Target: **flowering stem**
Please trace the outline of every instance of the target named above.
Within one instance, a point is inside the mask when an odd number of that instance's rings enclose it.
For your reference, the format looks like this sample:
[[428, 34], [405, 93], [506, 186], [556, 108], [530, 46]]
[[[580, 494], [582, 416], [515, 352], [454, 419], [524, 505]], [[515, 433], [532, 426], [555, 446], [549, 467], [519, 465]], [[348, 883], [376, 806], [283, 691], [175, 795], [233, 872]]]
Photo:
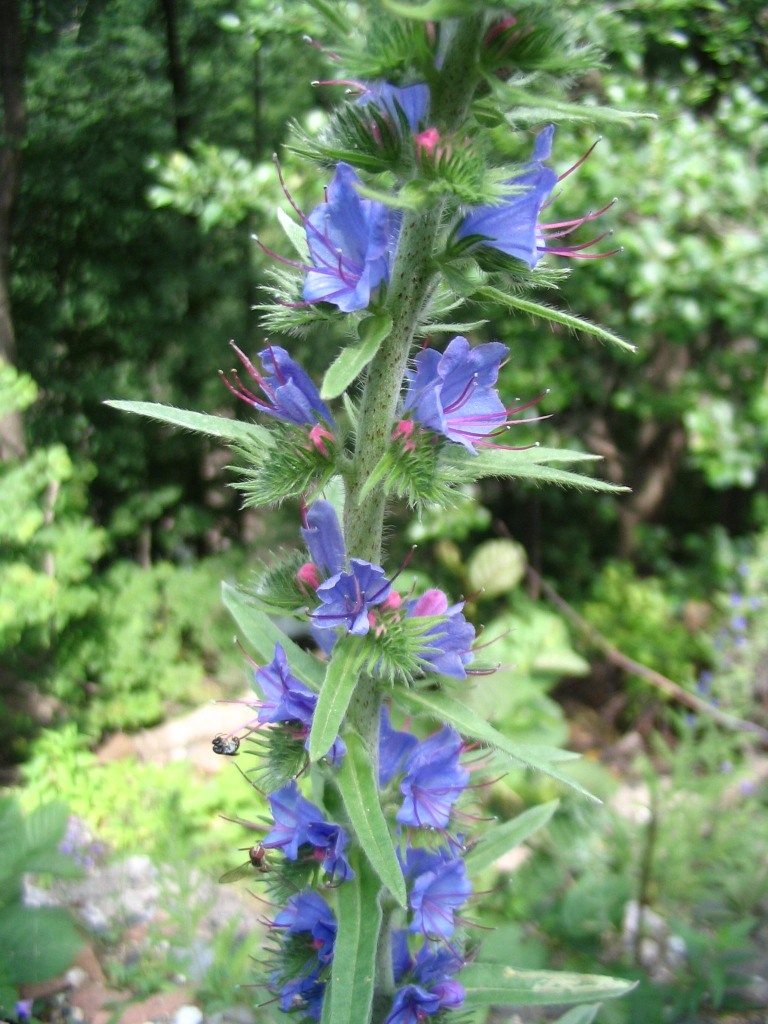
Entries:
[[[345, 528], [347, 547], [350, 555], [379, 563], [386, 501], [384, 493], [377, 487], [361, 504], [358, 499], [362, 488], [389, 445], [406, 366], [421, 313], [435, 283], [433, 255], [445, 203], [441, 202], [427, 212], [407, 211], [404, 216], [387, 298], [387, 310], [392, 317], [393, 327], [370, 366], [358, 420], [357, 440], [351, 473], [348, 478]], [[485, 21], [481, 15], [459, 21], [444, 61], [438, 84], [433, 88], [431, 118], [442, 130], [450, 132], [464, 121], [473, 94], [477, 72], [477, 53]]]
[[[425, 212], [418, 210], [404, 213], [386, 304], [394, 325], [370, 365], [358, 418], [355, 450], [346, 483], [345, 533], [348, 555], [380, 564], [387, 495], [379, 487], [360, 501], [361, 490], [390, 444], [406, 368], [416, 329], [436, 281], [433, 257], [445, 207], [444, 200]], [[432, 89], [431, 121], [441, 130], [449, 132], [459, 127], [466, 116], [475, 87], [478, 50], [484, 26], [483, 16], [475, 16], [458, 21], [436, 85]], [[346, 718], [364, 739], [377, 771], [378, 735], [381, 699], [372, 680], [364, 677], [359, 680]], [[386, 1018], [394, 990], [391, 954], [391, 915], [385, 912], [379, 937], [372, 1024], [380, 1024]]]

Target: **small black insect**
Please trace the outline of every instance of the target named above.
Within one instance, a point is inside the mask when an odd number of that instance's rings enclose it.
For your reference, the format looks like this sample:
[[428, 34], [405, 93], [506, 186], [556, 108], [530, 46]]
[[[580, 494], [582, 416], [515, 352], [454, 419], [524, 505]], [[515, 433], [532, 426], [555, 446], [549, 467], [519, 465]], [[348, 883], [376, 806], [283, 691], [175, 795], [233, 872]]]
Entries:
[[219, 878], [219, 883], [229, 883], [250, 875], [255, 871], [258, 873], [265, 873], [270, 870], [270, 866], [267, 860], [267, 852], [261, 843], [248, 849], [249, 860], [235, 868], [227, 872]]
[[233, 756], [237, 754], [240, 744], [240, 739], [236, 736], [227, 736], [223, 734], [219, 734], [212, 740], [212, 746], [213, 752], [220, 755]]

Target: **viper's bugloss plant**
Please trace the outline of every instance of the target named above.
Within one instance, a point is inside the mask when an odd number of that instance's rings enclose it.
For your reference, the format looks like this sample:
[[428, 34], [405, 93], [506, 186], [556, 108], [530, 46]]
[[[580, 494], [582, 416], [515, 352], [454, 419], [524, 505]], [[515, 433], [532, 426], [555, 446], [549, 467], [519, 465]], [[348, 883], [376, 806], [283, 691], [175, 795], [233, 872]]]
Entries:
[[[258, 355], [261, 368], [236, 347], [247, 380], [232, 370], [224, 383], [257, 414], [249, 423], [134, 402], [114, 405], [227, 439], [241, 458], [237, 483], [250, 507], [296, 499], [296, 535], [306, 548], [263, 570], [250, 587], [223, 591], [248, 654], [255, 696], [238, 734], [216, 738], [217, 753], [249, 760], [242, 774], [267, 796], [271, 820], [243, 823], [260, 837], [249, 853], [255, 882], [265, 889], [272, 948], [261, 981], [271, 1002], [295, 1019], [338, 1024], [415, 1024], [497, 1004], [594, 1002], [622, 994], [628, 985], [609, 978], [523, 970], [483, 960], [483, 932], [476, 927], [481, 897], [472, 879], [527, 831], [493, 826], [477, 807], [483, 785], [508, 766], [532, 768], [584, 793], [559, 767], [567, 752], [515, 745], [462, 701], [462, 691], [497, 668], [458, 595], [406, 587], [388, 564], [382, 541], [391, 502], [404, 498], [417, 515], [427, 506], [452, 504], [466, 485], [488, 476], [532, 479], [608, 492], [616, 487], [560, 467], [586, 456], [537, 447], [536, 433], [509, 434], [547, 393], [520, 404], [500, 384], [500, 368], [512, 355], [497, 341], [481, 339], [477, 310], [487, 303], [630, 347], [611, 333], [537, 300], [538, 292], [569, 272], [559, 257], [590, 255], [599, 239], [571, 235], [609, 208], [566, 221], [553, 212], [562, 177], [551, 165], [555, 123], [584, 122], [585, 111], [556, 93], [555, 79], [586, 73], [597, 55], [570, 35], [567, 7], [438, 0], [418, 6], [385, 0], [371, 7], [372, 25], [357, 24], [367, 5], [321, 5], [334, 32], [347, 25], [347, 38], [312, 41], [328, 56], [329, 76], [317, 85], [341, 101], [318, 137], [297, 129], [291, 148], [316, 165], [325, 185], [324, 201], [306, 213], [284, 189], [295, 219], [281, 218], [295, 255], [264, 250], [273, 262], [274, 294], [259, 305], [265, 326], [291, 337], [309, 333], [321, 347], [329, 323], [349, 341], [316, 384], [284, 347], [269, 342]], [[314, 643], [311, 651], [291, 639], [299, 630]], [[592, 106], [590, 118], [621, 117]]]

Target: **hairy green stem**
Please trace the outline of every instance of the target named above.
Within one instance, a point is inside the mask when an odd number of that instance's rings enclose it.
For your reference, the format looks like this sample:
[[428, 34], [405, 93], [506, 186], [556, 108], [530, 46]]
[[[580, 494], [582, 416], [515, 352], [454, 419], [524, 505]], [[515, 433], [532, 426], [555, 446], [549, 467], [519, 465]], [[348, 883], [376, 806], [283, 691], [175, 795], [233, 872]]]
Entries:
[[[348, 555], [380, 563], [387, 496], [377, 487], [361, 501], [361, 490], [389, 446], [407, 364], [416, 330], [436, 282], [434, 255], [446, 205], [443, 201], [425, 211], [408, 211], [404, 214], [386, 304], [394, 326], [370, 364], [358, 418], [356, 442], [350, 471], [346, 478], [345, 531]], [[445, 134], [460, 128], [467, 114], [477, 80], [477, 56], [484, 24], [482, 15], [457, 21], [443, 65], [432, 88], [430, 122]], [[364, 677], [359, 680], [346, 719], [365, 739], [374, 767], [378, 771], [378, 731], [381, 702], [374, 680]], [[392, 910], [385, 906], [379, 937], [373, 999], [372, 1024], [381, 1024], [387, 1016], [395, 987], [391, 958]]]

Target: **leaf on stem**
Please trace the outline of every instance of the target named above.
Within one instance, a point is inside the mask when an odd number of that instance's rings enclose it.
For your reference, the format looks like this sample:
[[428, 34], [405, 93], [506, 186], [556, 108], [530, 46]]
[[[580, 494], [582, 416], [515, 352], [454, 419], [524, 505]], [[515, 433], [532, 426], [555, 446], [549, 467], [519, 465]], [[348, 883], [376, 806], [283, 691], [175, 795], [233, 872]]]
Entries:
[[589, 1003], [623, 996], [635, 987], [635, 983], [606, 976], [542, 970], [519, 970], [503, 964], [475, 962], [467, 965], [462, 972], [461, 981], [466, 993], [465, 1004], [468, 1008], [479, 1006], [504, 1005], [552, 1005], [574, 1003]]
[[353, 731], [344, 735], [347, 751], [341, 767], [335, 776], [349, 819], [362, 849], [376, 873], [401, 906], [406, 906], [407, 896], [403, 876], [386, 820], [381, 810], [378, 786], [372, 762], [362, 738]]
[[607, 329], [576, 316], [540, 303], [534, 302], [490, 286], [481, 286], [473, 295], [474, 300], [485, 300], [503, 305], [511, 309], [520, 311], [545, 320], [565, 326], [572, 330], [590, 334], [604, 341], [612, 343], [631, 353], [637, 352], [635, 347]]
[[362, 856], [352, 854], [351, 858], [356, 876], [336, 889], [335, 907], [338, 926], [332, 963], [330, 983], [323, 1002], [322, 1024], [360, 1024], [369, 1020], [374, 989], [375, 965], [382, 915], [379, 900], [380, 883]]
[[327, 371], [321, 389], [321, 399], [330, 400], [342, 394], [375, 356], [381, 344], [392, 328], [392, 319], [387, 313], [368, 317], [359, 326], [360, 341], [343, 349]]
[[458, 482], [470, 482], [487, 477], [512, 477], [589, 490], [613, 493], [627, 492], [629, 488], [568, 470], [561, 469], [552, 463], [560, 463], [596, 461], [602, 457], [586, 453], [564, 450], [533, 447], [520, 449], [482, 448], [473, 456], [455, 446], [443, 448], [441, 459], [449, 476]]
[[270, 431], [256, 424], [249, 424], [230, 418], [205, 414], [156, 403], [140, 401], [107, 400], [104, 404], [119, 410], [133, 413], [188, 430], [231, 441], [254, 442], [262, 446], [271, 446], [273, 442]]
[[553, 800], [526, 810], [511, 820], [497, 826], [483, 836], [464, 858], [469, 875], [474, 875], [487, 868], [510, 850], [519, 845], [531, 835], [546, 825], [559, 805], [559, 800]]
[[360, 674], [362, 666], [367, 656], [365, 638], [349, 634], [337, 641], [327, 667], [313, 719], [309, 743], [309, 756], [312, 761], [319, 761], [333, 744], [338, 734]]
[[245, 594], [225, 581], [222, 585], [222, 598], [225, 606], [233, 617], [247, 644], [254, 652], [258, 660], [265, 664], [271, 662], [274, 657], [275, 644], [279, 643], [284, 649], [292, 672], [306, 685], [315, 692], [319, 692], [323, 678], [323, 665], [291, 640], [265, 613], [254, 607]]
[[398, 702], [413, 713], [424, 713], [441, 722], [451, 724], [461, 733], [486, 743], [510, 758], [516, 765], [539, 771], [563, 783], [586, 797], [599, 803], [599, 799], [591, 794], [577, 782], [553, 766], [556, 762], [573, 759], [574, 755], [570, 752], [547, 747], [518, 744], [512, 741], [465, 705], [443, 692], [422, 692], [412, 690], [397, 692]]

